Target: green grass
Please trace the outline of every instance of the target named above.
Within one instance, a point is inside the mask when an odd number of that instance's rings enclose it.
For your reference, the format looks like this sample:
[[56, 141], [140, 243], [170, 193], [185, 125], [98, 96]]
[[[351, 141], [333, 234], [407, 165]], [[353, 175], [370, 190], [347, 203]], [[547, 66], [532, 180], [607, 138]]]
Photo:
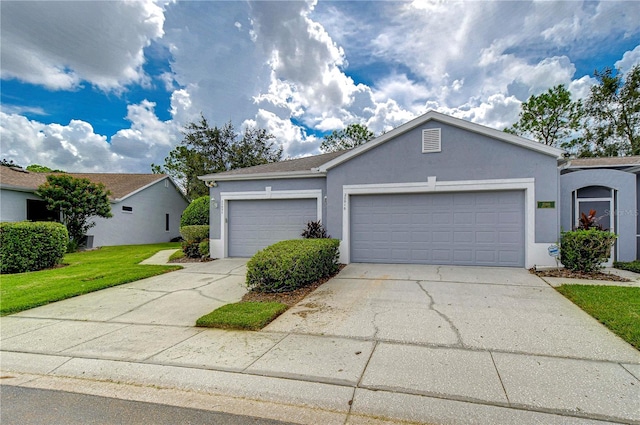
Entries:
[[616, 262], [614, 263], [614, 267], [619, 269], [631, 271], [636, 273], [640, 273], [640, 260], [634, 260], [636, 261], [626, 262]]
[[0, 278], [0, 315], [6, 315], [83, 294], [180, 269], [180, 266], [138, 265], [140, 261], [148, 258], [160, 250], [179, 248], [179, 243], [166, 243], [162, 244], [103, 247], [97, 250], [66, 254], [62, 262], [69, 265], [58, 268], [32, 272], [13, 274], [3, 274]]
[[170, 258], [169, 256], [169, 261], [175, 260], [177, 259], [181, 259], [185, 257], [184, 251], [182, 251], [181, 249], [171, 254]]
[[575, 285], [562, 285], [556, 289], [586, 312], [595, 318], [616, 334], [635, 347], [640, 350], [640, 288], [634, 287]]
[[196, 325], [203, 327], [212, 327], [226, 329], [257, 330], [261, 329], [289, 308], [287, 305], [276, 302], [239, 302], [232, 304], [227, 304], [202, 317], [197, 320]]

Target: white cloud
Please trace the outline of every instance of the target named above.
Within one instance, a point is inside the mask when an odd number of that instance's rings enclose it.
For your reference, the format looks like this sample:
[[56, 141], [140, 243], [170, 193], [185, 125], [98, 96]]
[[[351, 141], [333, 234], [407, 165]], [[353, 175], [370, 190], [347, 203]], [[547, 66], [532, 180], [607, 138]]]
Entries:
[[615, 63], [615, 67], [620, 70], [624, 73], [628, 72], [633, 66], [640, 64], [640, 44], [633, 49], [633, 50], [625, 52], [621, 60], [620, 60]]
[[121, 89], [123, 85], [145, 81], [142, 66], [144, 62], [143, 48], [149, 45], [150, 41], [163, 35], [164, 16], [162, 7], [150, 0], [138, 1], [23, 1], [8, 1], [1, 4], [2, 78], [16, 78], [26, 82], [42, 85], [50, 89], [72, 89], [86, 81], [104, 90]]

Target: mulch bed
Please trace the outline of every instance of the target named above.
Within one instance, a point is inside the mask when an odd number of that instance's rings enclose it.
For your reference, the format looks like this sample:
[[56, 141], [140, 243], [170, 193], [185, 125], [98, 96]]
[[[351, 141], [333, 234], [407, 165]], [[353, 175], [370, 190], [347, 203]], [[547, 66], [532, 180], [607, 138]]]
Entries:
[[537, 270], [533, 268], [529, 270], [531, 273], [541, 277], [547, 277], [570, 278], [592, 280], [601, 280], [623, 282], [627, 282], [631, 280], [609, 273], [597, 272], [587, 273], [577, 272], [562, 268], [560, 269], [553, 269]]
[[[334, 275], [321, 279], [303, 287], [290, 292], [278, 293], [263, 293], [252, 291], [249, 292], [243, 296], [242, 301], [257, 302], [279, 302], [285, 304], [290, 308], [302, 300], [310, 293], [314, 291], [319, 287], [330, 279], [336, 275]], [[341, 264], [336, 274], [346, 266]]]

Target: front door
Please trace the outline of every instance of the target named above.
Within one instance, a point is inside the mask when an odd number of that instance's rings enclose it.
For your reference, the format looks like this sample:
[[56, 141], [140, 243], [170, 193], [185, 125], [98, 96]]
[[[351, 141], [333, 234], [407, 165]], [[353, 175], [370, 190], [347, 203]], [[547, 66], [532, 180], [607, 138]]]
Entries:
[[[616, 227], [614, 210], [615, 206], [613, 189], [600, 186], [590, 186], [578, 190], [575, 199], [576, 203], [575, 207], [574, 228], [580, 227], [580, 219], [584, 213], [587, 217], [592, 210], [596, 212], [595, 217], [596, 222], [605, 230], [615, 233], [615, 227]], [[609, 259], [605, 265], [611, 267], [615, 258], [615, 243]]]

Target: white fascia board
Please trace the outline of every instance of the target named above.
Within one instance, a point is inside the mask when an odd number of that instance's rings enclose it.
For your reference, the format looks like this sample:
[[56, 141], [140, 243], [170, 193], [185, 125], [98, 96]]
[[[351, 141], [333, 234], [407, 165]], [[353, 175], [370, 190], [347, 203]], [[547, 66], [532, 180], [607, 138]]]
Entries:
[[14, 186], [15, 185], [0, 184], [0, 189], [5, 190], [15, 191], [18, 192], [35, 193], [37, 191], [37, 187], [36, 189], [28, 187]]
[[472, 132], [542, 153], [561, 160], [565, 151], [537, 142], [488, 127], [440, 113], [432, 110], [423, 115], [408, 122], [390, 131], [371, 141], [359, 146], [352, 150], [322, 165], [319, 170], [325, 172], [334, 167], [377, 146], [426, 123], [433, 120], [437, 121]]
[[110, 202], [115, 203], [116, 203], [124, 200], [146, 189], [147, 188], [152, 186], [165, 179], [169, 178], [170, 177], [165, 175], [163, 177], [137, 189], [131, 192], [120, 198], [115, 198]]
[[263, 173], [245, 174], [241, 174], [222, 176], [215, 174], [211, 174], [203, 176], [198, 176], [198, 179], [205, 181], [232, 181], [255, 180], [280, 179], [295, 178], [305, 178], [324, 177], [326, 173], [315, 170], [293, 171]]
[[179, 187], [171, 177], [167, 175], [133, 191], [126, 195], [121, 198], [117, 198], [110, 201], [113, 203], [116, 203], [125, 200], [134, 195], [154, 185], [164, 181], [164, 180], [168, 180], [185, 200], [188, 204], [190, 202], [183, 191]]

